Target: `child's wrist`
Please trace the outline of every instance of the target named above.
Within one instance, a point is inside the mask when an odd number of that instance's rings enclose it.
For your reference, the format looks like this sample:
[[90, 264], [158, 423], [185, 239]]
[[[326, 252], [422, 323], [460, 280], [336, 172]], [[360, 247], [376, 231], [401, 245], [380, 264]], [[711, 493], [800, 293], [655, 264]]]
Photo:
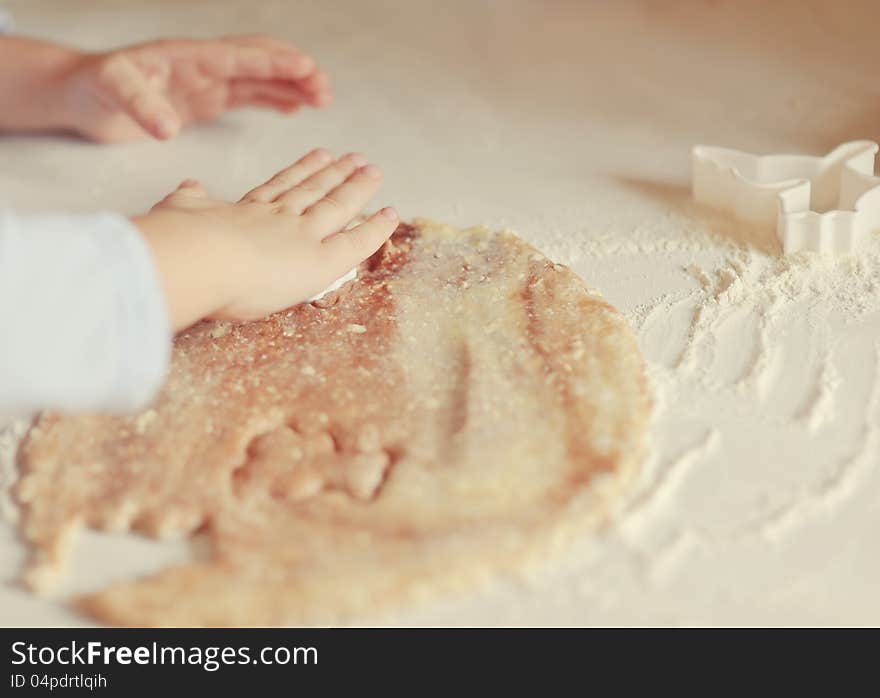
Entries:
[[75, 99], [71, 94], [70, 86], [71, 78], [87, 55], [77, 50], [57, 45], [44, 44], [40, 47], [42, 55], [31, 67], [32, 73], [21, 101], [30, 105], [26, 119], [28, 128], [36, 130], [67, 130], [75, 128]]
[[59, 60], [56, 71], [49, 79], [53, 93], [56, 97], [56, 117], [58, 121], [53, 127], [82, 134], [84, 114], [90, 113], [89, 107], [94, 98], [88, 78], [89, 62], [94, 60], [94, 54], [73, 50], [69, 50], [68, 54], [63, 60]]
[[229, 247], [226, 236], [212, 234], [201, 215], [184, 211], [158, 210], [131, 219], [141, 232], [149, 248], [166, 296], [166, 302], [174, 329], [178, 330], [216, 312], [228, 303], [232, 294], [221, 270], [231, 268], [228, 261], [235, 253]]

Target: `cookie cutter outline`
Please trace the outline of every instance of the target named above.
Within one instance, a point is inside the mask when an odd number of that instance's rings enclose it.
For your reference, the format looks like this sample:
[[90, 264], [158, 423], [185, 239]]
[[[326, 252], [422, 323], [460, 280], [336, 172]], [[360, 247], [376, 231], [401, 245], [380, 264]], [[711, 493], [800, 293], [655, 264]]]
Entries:
[[880, 178], [874, 175], [875, 156], [880, 148], [874, 141], [862, 140], [843, 143], [824, 156], [786, 155], [758, 155], [721, 147], [698, 145], [692, 149], [692, 193], [695, 201], [727, 212], [748, 223], [775, 228], [786, 255], [804, 250], [819, 252], [846, 253], [856, 250], [872, 232], [880, 229]]

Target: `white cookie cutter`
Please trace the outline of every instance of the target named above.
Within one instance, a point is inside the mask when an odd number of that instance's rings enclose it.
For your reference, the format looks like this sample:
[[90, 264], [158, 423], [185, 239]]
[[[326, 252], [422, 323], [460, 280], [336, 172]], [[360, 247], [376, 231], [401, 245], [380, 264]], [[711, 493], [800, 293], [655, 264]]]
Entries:
[[357, 268], [354, 268], [346, 274], [338, 279], [322, 291], [308, 299], [307, 302], [312, 302], [320, 299], [331, 292], [336, 290], [349, 281], [357, 278]]
[[699, 145], [692, 149], [692, 190], [695, 201], [729, 212], [739, 219], [752, 224], [774, 226], [785, 254], [803, 250], [839, 253], [853, 252], [873, 231], [880, 229], [880, 178], [874, 176], [874, 161], [879, 145], [871, 141], [852, 141], [840, 145], [824, 157], [789, 155], [758, 156], [737, 150]]

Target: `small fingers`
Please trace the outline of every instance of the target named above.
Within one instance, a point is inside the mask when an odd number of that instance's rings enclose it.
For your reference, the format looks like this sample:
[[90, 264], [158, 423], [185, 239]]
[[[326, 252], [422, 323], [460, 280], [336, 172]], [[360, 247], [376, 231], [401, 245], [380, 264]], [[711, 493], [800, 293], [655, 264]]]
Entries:
[[241, 201], [262, 202], [266, 203], [274, 201], [280, 195], [286, 192], [332, 161], [332, 155], [324, 149], [317, 149], [310, 152], [291, 166], [279, 172], [264, 184], [250, 191], [243, 197]]
[[342, 157], [311, 175], [277, 197], [275, 201], [282, 205], [285, 210], [301, 215], [305, 210], [323, 198], [332, 190], [341, 184], [354, 172], [360, 167], [366, 165], [366, 160], [361, 154], [353, 153]]
[[329, 105], [333, 101], [333, 96], [328, 76], [322, 70], [318, 69], [307, 77], [297, 82], [297, 85], [307, 102], [312, 106], [317, 107], [321, 107]]
[[393, 208], [385, 207], [362, 223], [350, 229], [336, 233], [324, 241], [322, 246], [328, 257], [328, 263], [332, 266], [341, 270], [353, 268], [376, 251], [391, 235], [397, 227], [400, 218]]
[[374, 195], [381, 184], [382, 172], [371, 164], [358, 169], [342, 183], [308, 208], [304, 215], [310, 230], [321, 239], [325, 238], [344, 227], [358, 214]]
[[316, 67], [314, 60], [291, 44], [263, 35], [254, 36], [237, 36], [225, 37], [222, 41], [228, 45], [244, 47], [257, 48], [264, 50], [270, 58], [274, 77], [291, 80], [300, 80], [307, 77], [315, 71]]
[[284, 52], [268, 50], [259, 47], [237, 46], [230, 46], [232, 53], [231, 73], [227, 77], [240, 77], [270, 79], [301, 80], [311, 75], [315, 69], [314, 61], [309, 57], [295, 51]]
[[174, 137], [181, 127], [180, 117], [174, 108], [158, 89], [153, 86], [147, 76], [130, 60], [123, 56], [110, 56], [100, 68], [99, 79], [102, 86], [121, 109], [151, 135], [162, 140]]
[[[225, 41], [244, 46], [260, 47], [272, 52], [273, 59], [277, 72], [277, 77], [294, 81], [301, 91], [307, 104], [317, 107], [326, 106], [331, 102], [333, 97], [329, 78], [326, 73], [317, 66], [312, 58], [301, 52], [292, 45], [265, 35], [245, 36], [227, 37]], [[296, 63], [303, 59], [307, 60], [308, 70]]]
[[216, 41], [195, 40], [183, 43], [175, 49], [195, 58], [200, 69], [215, 80], [226, 80], [244, 78], [269, 80], [273, 79], [298, 80], [308, 77], [315, 71], [314, 61], [293, 48], [283, 51], [264, 46], [222, 39]]
[[198, 181], [194, 179], [185, 179], [179, 184], [177, 188], [166, 196], [153, 207], [153, 209], [175, 202], [180, 203], [186, 199], [194, 198], [198, 199], [202, 198], [206, 198], [207, 195], [202, 184]]
[[[255, 97], [246, 104], [238, 105], [240, 107], [247, 106], [276, 111], [285, 115], [292, 115], [301, 110], [302, 104], [298, 102], [285, 101], [272, 98], [265, 98]], [[230, 108], [236, 108], [231, 105]]]
[[290, 106], [301, 106], [304, 101], [302, 93], [293, 84], [281, 81], [235, 80], [230, 82], [227, 103], [227, 107], [234, 108], [253, 106], [266, 106], [286, 111]]

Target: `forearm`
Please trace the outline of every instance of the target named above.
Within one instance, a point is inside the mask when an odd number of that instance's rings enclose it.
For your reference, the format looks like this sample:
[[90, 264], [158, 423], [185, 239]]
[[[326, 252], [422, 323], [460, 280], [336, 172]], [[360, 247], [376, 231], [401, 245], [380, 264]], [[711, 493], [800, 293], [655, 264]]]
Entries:
[[70, 127], [69, 108], [64, 88], [64, 80], [84, 54], [73, 49], [38, 40], [20, 37], [0, 36], [0, 126], [0, 130], [13, 131], [31, 131], [62, 130]]

